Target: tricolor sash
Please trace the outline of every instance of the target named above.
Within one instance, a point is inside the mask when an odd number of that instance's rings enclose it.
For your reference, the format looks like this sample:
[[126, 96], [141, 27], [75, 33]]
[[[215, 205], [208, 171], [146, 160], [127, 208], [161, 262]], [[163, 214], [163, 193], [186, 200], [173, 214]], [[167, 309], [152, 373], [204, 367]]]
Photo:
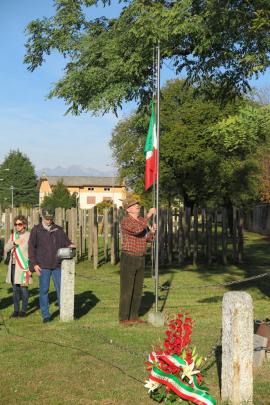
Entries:
[[[29, 266], [29, 260], [23, 255], [21, 247], [19, 245], [15, 245], [17, 246], [13, 248], [12, 252], [19, 266], [23, 271], [21, 275], [21, 284], [28, 284], [29, 279], [30, 275]], [[11, 239], [14, 243], [19, 237], [19, 235], [17, 232], [13, 232]]]

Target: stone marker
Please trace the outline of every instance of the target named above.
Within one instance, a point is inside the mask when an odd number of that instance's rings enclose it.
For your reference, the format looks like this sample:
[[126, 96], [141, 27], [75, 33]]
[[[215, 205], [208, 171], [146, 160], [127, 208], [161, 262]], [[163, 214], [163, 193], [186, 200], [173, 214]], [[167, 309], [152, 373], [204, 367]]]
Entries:
[[148, 315], [148, 322], [153, 325], [153, 326], [158, 327], [164, 326], [165, 320], [164, 314], [161, 312], [150, 312]]
[[267, 337], [259, 336], [261, 335], [254, 334], [253, 346], [254, 348], [254, 358], [253, 356], [254, 362], [254, 367], [256, 368], [261, 366], [266, 358], [266, 348], [268, 340]]
[[222, 308], [222, 363], [221, 386], [221, 399], [233, 405], [248, 404], [253, 404], [253, 308], [251, 296], [244, 292], [228, 292], [224, 294]]
[[70, 321], [74, 319], [74, 295], [75, 273], [75, 260], [73, 259], [62, 260], [61, 271], [61, 283], [60, 302], [61, 300], [60, 307], [60, 321]]

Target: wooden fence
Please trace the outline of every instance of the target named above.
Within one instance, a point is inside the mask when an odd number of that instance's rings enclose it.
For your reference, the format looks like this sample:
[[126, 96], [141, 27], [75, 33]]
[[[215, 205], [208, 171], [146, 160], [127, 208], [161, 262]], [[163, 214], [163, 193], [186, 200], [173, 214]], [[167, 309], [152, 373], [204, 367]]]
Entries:
[[259, 233], [265, 235], [270, 235], [270, 204], [261, 204], [251, 208], [245, 216], [245, 228], [250, 231]]
[[[160, 262], [162, 266], [174, 264], [181, 265], [186, 261], [191, 261], [195, 265], [200, 261], [205, 261], [209, 264], [219, 261], [226, 265], [229, 259], [241, 263], [243, 259], [243, 217], [238, 209], [234, 208], [229, 220], [227, 209], [211, 210], [194, 208], [192, 212], [188, 207], [184, 209], [161, 209], [159, 226], [160, 232], [159, 250], [160, 254]], [[89, 210], [80, 210], [73, 208], [66, 210], [57, 207], [55, 217], [55, 223], [63, 227], [69, 237], [77, 245], [77, 261], [85, 259], [91, 260], [95, 269], [102, 263], [107, 262], [115, 264], [119, 261], [121, 240], [120, 229], [120, 223], [124, 213], [122, 209], [111, 208], [99, 213], [95, 207]], [[0, 214], [2, 225], [4, 240], [8, 238], [12, 229], [13, 219], [19, 212], [28, 218], [29, 230], [40, 221], [39, 208], [14, 208], [13, 210], [9, 209]]]

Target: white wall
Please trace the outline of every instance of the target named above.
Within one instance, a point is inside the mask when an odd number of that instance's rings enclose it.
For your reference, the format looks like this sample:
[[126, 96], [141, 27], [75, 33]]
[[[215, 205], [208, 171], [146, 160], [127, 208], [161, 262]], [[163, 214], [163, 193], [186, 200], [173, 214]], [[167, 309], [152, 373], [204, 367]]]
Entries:
[[79, 193], [79, 207], [82, 209], [88, 209], [93, 208], [95, 204], [87, 204], [87, 197], [96, 197], [96, 204], [101, 203], [99, 202], [103, 202], [103, 198], [110, 198], [113, 200], [113, 204], [117, 206], [117, 208], [121, 207], [123, 202], [119, 199], [123, 198], [122, 192], [102, 191], [104, 192], [95, 193], [95, 191], [88, 191], [90, 192], [85, 192]]

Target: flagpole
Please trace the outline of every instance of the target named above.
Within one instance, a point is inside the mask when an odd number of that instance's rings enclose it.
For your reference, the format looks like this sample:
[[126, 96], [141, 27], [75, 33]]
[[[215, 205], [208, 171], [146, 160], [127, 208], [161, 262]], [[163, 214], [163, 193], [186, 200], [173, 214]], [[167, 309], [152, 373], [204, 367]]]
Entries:
[[157, 124], [156, 128], [157, 134], [157, 168], [156, 191], [156, 222], [157, 226], [156, 235], [155, 263], [155, 312], [158, 313], [158, 307], [159, 285], [159, 148], [160, 126], [160, 68], [160, 43], [158, 40], [158, 44], [156, 48], [156, 57], [157, 55], [156, 61], [157, 81], [156, 85], [157, 91], [156, 99], [157, 97], [156, 110], [156, 116]]

